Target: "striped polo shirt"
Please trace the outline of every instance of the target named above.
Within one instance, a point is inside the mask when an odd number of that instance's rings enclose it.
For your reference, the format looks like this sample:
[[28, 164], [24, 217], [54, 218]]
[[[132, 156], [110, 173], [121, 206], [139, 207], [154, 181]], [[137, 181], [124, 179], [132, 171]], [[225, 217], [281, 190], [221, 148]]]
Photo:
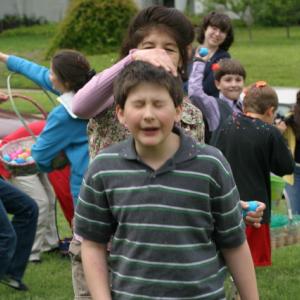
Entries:
[[132, 137], [99, 153], [89, 167], [82, 186], [75, 216], [76, 233], [86, 239], [101, 243], [107, 243], [113, 234], [112, 247], [109, 259], [112, 280], [112, 297], [119, 300], [138, 299], [159, 299], [163, 300], [176, 299], [225, 299], [223, 284], [227, 269], [219, 249], [238, 247], [245, 241], [244, 228], [239, 201], [239, 195], [228, 164], [219, 150], [208, 145], [198, 144], [191, 138], [185, 135], [181, 130], [177, 130], [180, 137], [180, 147], [173, 157], [160, 168], [155, 170], [143, 163], [136, 153]]

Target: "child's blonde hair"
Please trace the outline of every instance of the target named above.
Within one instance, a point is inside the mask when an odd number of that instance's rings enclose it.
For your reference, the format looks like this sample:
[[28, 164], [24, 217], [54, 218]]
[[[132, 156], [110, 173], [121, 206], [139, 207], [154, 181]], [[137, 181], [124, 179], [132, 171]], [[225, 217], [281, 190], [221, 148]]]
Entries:
[[274, 89], [270, 86], [264, 81], [258, 81], [245, 89], [245, 96], [243, 101], [244, 111], [249, 112], [260, 114], [264, 114], [270, 107], [274, 107], [274, 112], [278, 106], [278, 98], [277, 94]]

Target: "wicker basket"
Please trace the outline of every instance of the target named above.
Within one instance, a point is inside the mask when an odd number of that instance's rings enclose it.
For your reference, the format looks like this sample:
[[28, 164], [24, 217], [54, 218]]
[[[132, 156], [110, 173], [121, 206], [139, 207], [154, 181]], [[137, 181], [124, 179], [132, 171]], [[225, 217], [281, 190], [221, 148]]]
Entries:
[[34, 143], [35, 143], [35, 139], [33, 137], [29, 136], [29, 137], [22, 138], [9, 142], [1, 147], [0, 150], [0, 159], [7, 169], [7, 170], [11, 172], [13, 176], [23, 176], [35, 174], [39, 171], [38, 170], [36, 163], [32, 160], [27, 162], [22, 163], [18, 163], [18, 164], [6, 161], [3, 157], [6, 154], [10, 154], [14, 152], [21, 147], [27, 148], [31, 148]]

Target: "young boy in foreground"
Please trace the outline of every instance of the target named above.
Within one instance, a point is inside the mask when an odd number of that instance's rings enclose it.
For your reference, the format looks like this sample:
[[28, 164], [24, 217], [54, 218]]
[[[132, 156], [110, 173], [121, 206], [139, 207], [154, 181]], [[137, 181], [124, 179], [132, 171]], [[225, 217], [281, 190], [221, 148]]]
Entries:
[[[180, 120], [182, 95], [181, 82], [164, 71], [146, 63], [137, 61], [132, 63], [122, 71], [116, 82], [114, 94], [117, 105], [118, 120], [131, 131], [132, 137], [100, 152], [90, 166], [83, 183], [76, 212], [75, 223], [75, 231], [84, 238], [82, 245], [82, 257], [86, 278], [93, 299], [185, 299], [220, 299], [225, 298], [223, 286], [227, 265], [236, 283], [242, 299], [258, 299], [255, 274], [250, 252], [245, 237], [239, 197], [228, 163], [217, 149], [204, 145], [199, 145], [174, 125]], [[106, 255], [107, 244], [113, 234], [112, 246], [109, 258], [109, 265], [111, 273], [111, 285], [109, 282]]]

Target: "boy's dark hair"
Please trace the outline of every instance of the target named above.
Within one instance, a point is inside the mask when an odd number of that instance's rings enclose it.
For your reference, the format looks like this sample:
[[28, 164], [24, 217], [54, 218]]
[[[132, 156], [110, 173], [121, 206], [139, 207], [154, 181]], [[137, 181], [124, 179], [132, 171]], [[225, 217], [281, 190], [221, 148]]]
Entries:
[[269, 86], [266, 82], [262, 81], [259, 81], [251, 85], [245, 91], [245, 96], [243, 102], [244, 111], [246, 112], [250, 112], [260, 114], [264, 114], [270, 107], [274, 107], [274, 111], [277, 109], [278, 105], [278, 98], [277, 94], [273, 88]]
[[246, 72], [244, 68], [240, 62], [236, 60], [227, 58], [221, 60], [217, 63], [212, 66], [214, 71], [214, 76], [215, 80], [220, 81], [221, 78], [225, 75], [231, 74], [232, 75], [238, 75], [242, 76], [245, 81], [246, 77]]
[[203, 18], [199, 31], [198, 30], [197, 41], [201, 44], [203, 44], [205, 36], [205, 32], [208, 26], [213, 26], [218, 28], [223, 32], [227, 34], [225, 39], [223, 43], [218, 47], [226, 51], [230, 48], [234, 40], [234, 36], [233, 27], [231, 21], [231, 20], [226, 14], [214, 12], [211, 12]]
[[52, 61], [52, 69], [54, 73], [57, 77], [59, 81], [71, 91], [77, 92], [81, 88], [97, 73], [95, 71], [90, 69], [90, 65], [84, 55], [77, 51], [68, 49], [59, 51], [53, 56]]
[[120, 106], [123, 110], [128, 96], [131, 90], [137, 86], [142, 83], [149, 83], [157, 85], [166, 89], [170, 95], [174, 103], [174, 106], [177, 107], [182, 103], [183, 99], [182, 81], [179, 77], [175, 77], [161, 68], [156, 67], [146, 62], [140, 61], [134, 61], [124, 68], [114, 82], [114, 97], [116, 104]]
[[188, 46], [191, 45], [194, 39], [194, 30], [193, 26], [186, 16], [183, 13], [176, 9], [162, 6], [151, 6], [140, 11], [132, 20], [128, 28], [127, 34], [123, 42], [120, 52], [120, 58], [127, 56], [130, 50], [136, 48], [141, 41], [154, 29], [166, 32], [172, 36], [176, 42], [179, 50], [182, 63], [181, 69], [179, 71], [183, 80], [187, 79], [187, 65], [189, 57], [188, 50]]

